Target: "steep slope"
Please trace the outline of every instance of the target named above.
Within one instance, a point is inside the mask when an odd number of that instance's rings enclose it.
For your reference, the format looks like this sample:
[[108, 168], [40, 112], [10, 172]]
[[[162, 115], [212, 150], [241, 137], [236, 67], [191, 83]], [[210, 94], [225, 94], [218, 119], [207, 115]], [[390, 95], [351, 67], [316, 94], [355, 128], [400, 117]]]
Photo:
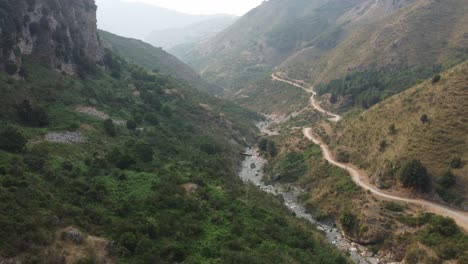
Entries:
[[[139, 66], [129, 64], [114, 54], [106, 52], [102, 61], [87, 64], [96, 71], [75, 76], [57, 72], [53, 65], [32, 59], [18, 52], [23, 57], [20, 77], [12, 71], [0, 71], [0, 194], [0, 263], [215, 263], [272, 263], [278, 261], [286, 263], [348, 263], [347, 258], [325, 243], [322, 235], [292, 216], [279, 200], [260, 192], [252, 186], [245, 186], [236, 176], [242, 156], [238, 154], [254, 141], [256, 130], [252, 123], [256, 115], [197, 91], [188, 85], [162, 73], [150, 72]], [[70, 4], [57, 6], [57, 13], [65, 13], [67, 8], [73, 6], [73, 13], [84, 14], [87, 6]], [[26, 12], [24, 4], [15, 14], [0, 4], [0, 12], [8, 15], [7, 19]], [[97, 32], [96, 24], [86, 23], [79, 29], [85, 32]], [[43, 7], [56, 2], [52, 0], [26, 1]], [[57, 26], [76, 23], [71, 16], [57, 22]], [[80, 39], [70, 45], [91, 45], [93, 40]], [[55, 42], [46, 42], [47, 48], [52, 48]]]
[[224, 87], [228, 90], [236, 90], [243, 85], [259, 77], [284, 61], [294, 55], [300, 61], [290, 63], [295, 66], [295, 71], [300, 71], [312, 58], [326, 54], [328, 50], [332, 49], [348, 36], [354, 29], [388, 16], [416, 0], [386, 0], [382, 1], [366, 0], [349, 0], [345, 1], [331, 0], [315, 0], [311, 1], [299, 0], [288, 1], [284, 0], [271, 0], [266, 2], [243, 17], [232, 26], [208, 41], [199, 45], [190, 52], [184, 54], [180, 57], [201, 72], [202, 76]]
[[146, 38], [146, 42], [150, 43], [155, 46], [170, 50], [176, 46], [183, 45], [195, 44], [211, 37], [225, 29], [236, 21], [237, 17], [233, 16], [222, 16], [215, 18], [206, 20], [189, 25], [185, 27], [177, 28], [170, 28], [151, 32]]
[[[350, 34], [334, 48], [324, 53], [317, 53], [317, 47], [302, 51], [285, 62], [281, 67], [290, 77], [309, 80], [314, 84], [325, 83], [338, 78], [339, 83], [347, 76], [356, 72], [365, 73], [370, 70], [395, 71], [403, 72], [416, 66], [432, 69], [434, 64], [446, 68], [462, 61], [467, 58], [468, 41], [466, 37], [468, 21], [468, 7], [465, 0], [434, 1], [430, 0], [418, 0], [390, 16], [377, 20], [372, 23], [360, 23], [363, 21], [350, 19], [348, 14], [344, 15], [341, 19], [354, 23]], [[339, 94], [335, 91], [331, 91], [336, 95], [346, 96], [351, 94]], [[419, 76], [426, 79], [426, 74]]]
[[360, 1], [315, 0], [311, 1], [299, 0], [290, 1], [282, 0], [267, 1], [238, 20], [235, 24], [213, 38], [195, 48], [192, 52], [182, 59], [187, 62], [201, 72], [203, 76], [212, 81], [229, 89], [236, 89], [245, 83], [262, 75], [281, 62], [293, 53], [307, 45], [318, 34], [329, 28], [334, 24], [333, 19], [344, 13], [351, 8], [353, 3]]
[[143, 40], [149, 36], [152, 31], [159, 30], [163, 30], [171, 28], [181, 28], [203, 21], [225, 16], [226, 15], [191, 15], [148, 4], [118, 0], [97, 0], [96, 3], [98, 6], [98, 28], [104, 30], [123, 36]]
[[54, 0], [38, 3], [34, 1], [20, 0], [6, 0], [2, 2], [0, 13], [0, 67], [6, 67], [8, 71], [14, 73], [20, 69], [22, 59], [26, 57], [46, 64], [54, 68], [72, 74], [82, 70], [88, 72], [93, 70], [91, 66], [102, 58], [103, 52], [99, 44], [95, 28], [96, 20], [96, 6], [93, 0]]
[[102, 42], [102, 45], [120, 56], [131, 63], [139, 65], [151, 71], [156, 71], [173, 76], [178, 79], [182, 80], [189, 83], [196, 88], [202, 91], [215, 93], [217, 89], [214, 85], [210, 84], [203, 80], [201, 78], [194, 70], [172, 55], [159, 48], [154, 47], [151, 45], [139, 40], [121, 37], [111, 33], [103, 31], [99, 31], [99, 35]]
[[[336, 139], [333, 143], [338, 148], [338, 152], [345, 153], [350, 156], [350, 161], [361, 166], [370, 172], [373, 181], [382, 188], [401, 188], [399, 182], [400, 168], [410, 160], [419, 160], [427, 170], [434, 190], [445, 200], [466, 208], [468, 195], [466, 188], [468, 183], [467, 170], [464, 164], [468, 159], [468, 104], [468, 92], [466, 88], [468, 84], [468, 63], [464, 63], [442, 74], [441, 80], [435, 83], [430, 80], [386, 100], [358, 116], [346, 120], [338, 126]], [[448, 180], [445, 184], [443, 179]], [[455, 177], [450, 176], [448, 172]]]

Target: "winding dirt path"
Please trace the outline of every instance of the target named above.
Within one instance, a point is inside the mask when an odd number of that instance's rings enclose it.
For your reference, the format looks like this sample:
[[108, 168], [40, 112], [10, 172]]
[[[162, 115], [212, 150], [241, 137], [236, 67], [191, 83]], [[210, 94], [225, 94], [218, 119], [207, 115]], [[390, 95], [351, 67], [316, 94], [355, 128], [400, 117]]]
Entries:
[[[303, 133], [305, 137], [321, 147], [325, 159], [331, 164], [341, 168], [349, 172], [354, 182], [367, 191], [369, 191], [376, 196], [386, 200], [402, 202], [419, 206], [424, 210], [430, 212], [454, 219], [458, 225], [468, 232], [468, 212], [455, 209], [442, 205], [421, 199], [415, 199], [396, 196], [379, 189], [369, 182], [369, 178], [365, 171], [360, 170], [351, 164], [346, 164], [336, 161], [328, 145], [327, 145], [318, 137], [314, 134], [312, 128], [304, 128]], [[297, 81], [283, 78], [273, 74], [272, 78], [277, 81], [284, 82], [302, 89], [312, 95], [310, 101], [313, 108], [322, 113], [331, 117], [330, 120], [336, 122], [340, 121], [342, 117], [336, 114], [331, 113], [321, 108], [319, 103], [316, 99], [316, 93], [312, 88], [308, 88]]]

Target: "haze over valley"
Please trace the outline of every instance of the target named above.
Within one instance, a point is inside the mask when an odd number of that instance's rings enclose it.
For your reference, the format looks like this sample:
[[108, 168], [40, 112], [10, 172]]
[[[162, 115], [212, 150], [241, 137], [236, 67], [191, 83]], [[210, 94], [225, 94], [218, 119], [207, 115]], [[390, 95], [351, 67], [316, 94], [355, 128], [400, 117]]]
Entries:
[[308, 0], [224, 1], [202, 0], [0, 0], [0, 238], [0, 264], [177, 263], [437, 264], [468, 264], [468, 0]]

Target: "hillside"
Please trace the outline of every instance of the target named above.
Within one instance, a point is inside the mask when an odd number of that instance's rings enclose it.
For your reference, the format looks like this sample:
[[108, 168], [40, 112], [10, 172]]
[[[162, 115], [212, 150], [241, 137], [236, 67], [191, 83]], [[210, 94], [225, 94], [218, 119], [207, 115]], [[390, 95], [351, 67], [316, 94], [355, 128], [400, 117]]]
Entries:
[[[0, 201], [0, 263], [217, 263], [319, 263], [324, 264], [349, 263], [348, 259], [324, 241], [324, 236], [303, 221], [292, 216], [279, 199], [263, 193], [252, 186], [243, 184], [237, 176], [244, 149], [255, 143], [257, 130], [253, 123], [259, 115], [196, 91], [187, 83], [160, 72], [152, 72], [128, 62], [99, 45], [94, 50], [103, 50], [102, 58], [87, 59], [87, 71], [65, 74], [56, 66], [38, 59], [23, 50], [15, 50], [21, 71], [0, 70]], [[1, 21], [12, 21], [30, 10], [42, 10], [49, 26], [64, 27], [80, 22], [81, 28], [75, 34], [94, 32], [91, 37], [70, 42], [71, 47], [91, 46], [98, 39], [93, 6], [89, 0], [9, 1], [16, 9], [10, 10], [11, 5], [0, 5]], [[48, 49], [54, 48], [57, 39], [41, 43]], [[48, 6], [55, 7], [54, 12], [44, 12]], [[78, 61], [69, 61], [72, 67], [79, 67]], [[67, 61], [62, 57], [54, 57], [60, 63]], [[9, 35], [20, 36], [19, 32], [9, 31]], [[76, 14], [89, 14], [77, 19]], [[2, 49], [11, 48], [2, 42]], [[65, 11], [72, 6], [73, 12]]]
[[161, 47], [169, 51], [173, 48], [183, 45], [194, 45], [215, 35], [231, 25], [236, 21], [237, 17], [233, 16], [222, 16], [206, 20], [189, 25], [185, 27], [177, 28], [170, 28], [151, 32], [145, 39], [145, 41], [157, 47]]
[[[345, 14], [341, 19], [348, 21], [349, 35], [325, 53], [315, 46], [301, 51], [284, 62], [280, 68], [288, 73], [290, 77], [307, 80], [315, 84], [330, 84], [329, 91], [337, 97], [345, 98], [351, 96], [351, 104], [358, 103], [355, 99], [360, 96], [372, 101], [379, 101], [391, 95], [404, 90], [419, 81], [429, 77], [436, 65], [438, 69], [445, 69], [463, 61], [468, 55], [466, 48], [468, 44], [466, 36], [468, 21], [466, 0], [435, 1], [429, 0], [419, 0], [410, 4], [391, 15], [376, 20], [372, 23], [367, 23], [357, 20], [349, 20], [349, 14]], [[332, 88], [341, 82], [347, 87], [347, 80], [355, 79], [356, 75], [374, 75], [376, 71], [380, 71], [381, 76], [375, 81], [380, 82], [391, 76], [404, 75], [410, 72], [414, 81], [409, 82], [395, 91], [376, 92], [383, 87], [372, 90], [372, 83], [367, 87], [356, 87], [352, 90], [345, 91]], [[321, 93], [328, 93], [325, 88]]]
[[98, 28], [107, 31], [117, 34], [121, 36], [143, 40], [147, 38], [153, 31], [170, 29], [171, 28], [182, 28], [196, 23], [221, 17], [225, 17], [225, 15], [194, 15], [186, 14], [149, 4], [138, 2], [134, 2], [118, 0], [97, 0], [98, 11], [97, 15], [98, 19]]
[[296, 71], [304, 70], [303, 65], [316, 56], [320, 56], [336, 46], [356, 28], [397, 12], [406, 5], [411, 4], [415, 0], [387, 0], [383, 1], [357, 0], [340, 1], [336, 0], [315, 0], [311, 1], [299, 0], [274, 0], [267, 1], [238, 20], [235, 24], [208, 41], [197, 46], [190, 52], [183, 54], [179, 57], [194, 67], [207, 79], [223, 87], [228, 91], [236, 90], [244, 84], [260, 77], [292, 56], [297, 57], [298, 61], [293, 60], [289, 65], [293, 65]]
[[[468, 184], [467, 169], [464, 164], [468, 159], [468, 119], [468, 93], [466, 89], [468, 72], [468, 63], [464, 63], [443, 73], [440, 81], [433, 83], [430, 79], [402, 93], [392, 97], [378, 104], [362, 114], [347, 119], [337, 126], [336, 137], [333, 142], [338, 152], [349, 154], [351, 162], [359, 165], [370, 172], [375, 183], [382, 188], [400, 189], [399, 170], [404, 164], [413, 159], [419, 160], [427, 170], [431, 184], [432, 194], [436, 193], [445, 201], [467, 208], [467, 198], [466, 185]], [[444, 179], [450, 178], [449, 183], [443, 183]]]
[[198, 89], [202, 91], [214, 91], [218, 89], [215, 86], [204, 81], [194, 70], [172, 55], [160, 48], [157, 48], [140, 40], [121, 37], [111, 33], [100, 30], [98, 31], [102, 45], [120, 56], [130, 63], [136, 64], [146, 68], [148, 71], [155, 71], [174, 76], [176, 78], [186, 82]]

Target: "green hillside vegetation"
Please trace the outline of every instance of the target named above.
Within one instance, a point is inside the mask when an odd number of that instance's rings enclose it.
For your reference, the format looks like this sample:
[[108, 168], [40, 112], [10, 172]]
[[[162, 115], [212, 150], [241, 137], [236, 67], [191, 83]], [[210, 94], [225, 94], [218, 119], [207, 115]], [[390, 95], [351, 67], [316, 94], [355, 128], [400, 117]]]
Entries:
[[345, 120], [337, 126], [337, 138], [332, 142], [335, 146], [349, 154], [352, 162], [359, 165], [369, 171], [378, 184], [383, 188], [397, 187], [401, 183], [407, 187], [425, 187], [408, 183], [400, 169], [415, 161], [420, 162], [431, 181], [423, 181], [444, 200], [462, 206], [466, 206], [467, 202], [466, 184], [468, 183], [466, 163], [468, 159], [468, 125], [468, 92], [466, 88], [468, 72], [468, 63], [463, 63], [398, 95], [392, 97], [378, 104], [362, 114]]
[[171, 75], [190, 84], [192, 86], [202, 91], [215, 92], [218, 88], [213, 85], [206, 82], [192, 69], [177, 58], [160, 48], [155, 47], [142, 41], [134, 39], [121, 37], [105, 31], [99, 30], [99, 35], [103, 46], [109, 49], [130, 63], [136, 64], [146, 68], [150, 71], [161, 72], [161, 73]]
[[[304, 206], [318, 219], [333, 222], [340, 226], [348, 237], [365, 244], [370, 251], [380, 254], [391, 254], [393, 262], [406, 260], [407, 263], [424, 263], [430, 264], [451, 261], [455, 263], [464, 263], [467, 259], [468, 237], [456, 224], [452, 219], [425, 213], [413, 213], [406, 204], [377, 200], [372, 194], [365, 192], [353, 182], [348, 173], [324, 161], [320, 147], [303, 138], [301, 130], [287, 129], [278, 136], [268, 137], [266, 141], [274, 141], [280, 151], [275, 157], [271, 156], [266, 169], [268, 181], [291, 184], [307, 191], [300, 198]], [[319, 122], [319, 117], [310, 112], [290, 120], [283, 126], [288, 127], [299, 125], [305, 122], [309, 124]], [[444, 176], [440, 183], [453, 186], [453, 179], [449, 176]], [[401, 171], [413, 171], [413, 166], [409, 162], [407, 168]], [[426, 169], [415, 165], [416, 171]]]
[[[233, 106], [226, 106], [161, 73], [150, 73], [138, 66], [128, 65], [114, 56], [107, 55], [106, 66], [115, 78], [99, 71], [82, 79], [64, 75], [31, 63], [24, 64], [25, 80], [17, 80], [4, 73], [0, 73], [1, 117], [0, 163], [1, 229], [0, 256], [5, 257], [17, 257], [24, 263], [60, 263], [61, 250], [45, 250], [54, 242], [57, 229], [66, 226], [74, 226], [87, 233], [113, 240], [111, 253], [123, 263], [187, 262], [192, 263], [269, 263], [278, 261], [300, 263], [347, 263], [346, 259], [329, 246], [322, 243], [323, 237], [307, 228], [288, 214], [279, 201], [243, 184], [236, 176], [238, 164], [242, 157], [238, 154], [248, 142], [252, 142], [255, 130], [250, 121], [257, 116]], [[59, 143], [46, 140], [49, 132], [63, 133], [79, 131], [80, 141], [75, 143]], [[79, 106], [101, 111], [101, 118], [77, 112]], [[186, 183], [197, 186], [193, 192], [185, 188]], [[95, 263], [95, 257], [89, 255], [86, 263]]]
[[357, 71], [349, 74], [342, 78], [334, 80], [326, 84], [320, 84], [316, 86], [316, 90], [319, 95], [331, 94], [332, 102], [330, 103], [335, 103], [342, 98], [346, 98], [348, 106], [355, 106], [365, 108], [369, 108], [381, 101], [393, 95], [403, 91], [428, 78], [438, 73], [440, 67], [435, 66], [431, 67], [418, 66], [404, 69], [375, 70]]
[[275, 114], [279, 115], [290, 114], [294, 112], [299, 111], [306, 107], [309, 99], [309, 95], [300, 89], [284, 83], [272, 81], [270, 76], [266, 76], [265, 79], [258, 81], [247, 87], [241, 90], [233, 96], [233, 101], [239, 105], [257, 112], [267, 114]]

